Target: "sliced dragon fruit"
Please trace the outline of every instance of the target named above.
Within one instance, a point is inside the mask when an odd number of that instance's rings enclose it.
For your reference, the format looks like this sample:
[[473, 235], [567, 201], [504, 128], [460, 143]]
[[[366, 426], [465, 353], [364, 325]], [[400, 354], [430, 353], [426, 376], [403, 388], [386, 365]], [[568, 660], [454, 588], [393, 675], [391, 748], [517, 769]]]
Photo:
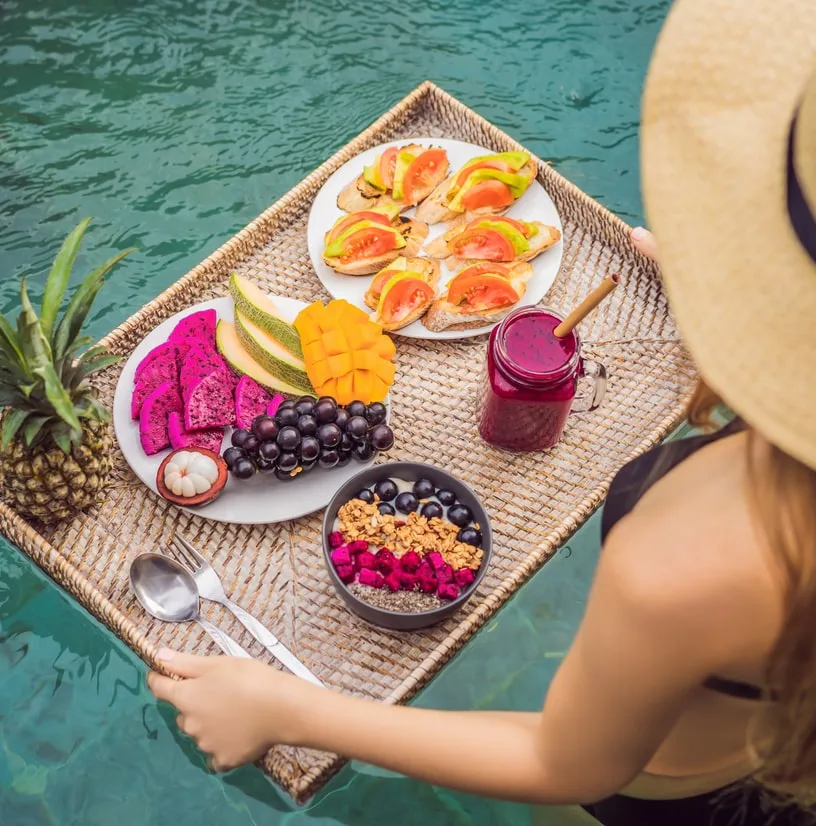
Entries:
[[285, 399], [284, 395], [277, 393], [272, 399], [267, 407], [266, 411], [266, 415], [274, 417], [281, 405]]
[[153, 455], [171, 446], [168, 426], [170, 413], [182, 413], [182, 402], [177, 385], [174, 381], [166, 381], [149, 394], [142, 405], [139, 417], [139, 429], [141, 443], [146, 455]]
[[235, 391], [235, 417], [238, 428], [247, 430], [251, 429], [252, 423], [257, 416], [266, 414], [272, 401], [270, 394], [250, 377], [244, 376], [239, 379]]
[[158, 349], [153, 350], [140, 365], [140, 372], [135, 380], [133, 392], [131, 399], [131, 415], [134, 420], [138, 419], [145, 399], [164, 382], [170, 381], [176, 384], [178, 375], [178, 364], [174, 344], [160, 353], [154, 356]]
[[134, 383], [138, 382], [142, 374], [146, 369], [164, 361], [177, 362], [177, 347], [175, 343], [167, 341], [154, 348], [144, 357], [136, 368], [134, 375]]
[[213, 309], [199, 311], [187, 316], [178, 323], [169, 337], [169, 341], [178, 342], [187, 339], [195, 339], [204, 343], [212, 349], [215, 349], [215, 337], [217, 321], [217, 312]]
[[235, 424], [235, 405], [230, 371], [225, 367], [220, 367], [201, 379], [195, 385], [184, 387], [184, 426], [187, 431], [197, 431], [229, 426]]
[[[180, 359], [179, 383], [183, 398], [186, 400], [188, 392], [192, 390], [199, 381], [217, 370], [226, 370], [226, 364], [219, 354], [197, 340], [185, 340], [179, 343], [179, 347], [182, 352]], [[230, 378], [230, 383], [234, 385], [231, 372], [227, 371]]]
[[168, 428], [170, 443], [173, 450], [179, 450], [188, 447], [198, 447], [207, 449], [220, 454], [225, 429], [221, 427], [206, 430], [192, 431], [185, 430], [184, 425], [183, 414], [175, 411], [170, 413], [168, 420]]

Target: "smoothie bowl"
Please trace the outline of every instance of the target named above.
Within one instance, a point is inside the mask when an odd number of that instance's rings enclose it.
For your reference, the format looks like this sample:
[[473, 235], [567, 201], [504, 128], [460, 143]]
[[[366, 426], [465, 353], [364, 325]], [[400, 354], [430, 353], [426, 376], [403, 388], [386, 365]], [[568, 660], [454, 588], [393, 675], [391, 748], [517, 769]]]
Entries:
[[472, 490], [452, 475], [429, 464], [398, 462], [374, 466], [356, 475], [340, 488], [326, 510], [323, 526], [323, 548], [329, 576], [341, 598], [352, 611], [369, 622], [392, 630], [413, 630], [433, 625], [452, 615], [473, 595], [486, 571], [492, 551], [492, 533], [488, 515]]

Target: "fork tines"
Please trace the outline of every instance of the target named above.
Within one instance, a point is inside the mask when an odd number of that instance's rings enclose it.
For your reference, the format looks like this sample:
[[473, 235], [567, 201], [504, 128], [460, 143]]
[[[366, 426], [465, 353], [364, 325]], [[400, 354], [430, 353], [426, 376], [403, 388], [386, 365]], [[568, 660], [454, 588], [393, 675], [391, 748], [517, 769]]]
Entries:
[[176, 558], [193, 572], [200, 568], [199, 556], [189, 542], [179, 535], [173, 535], [171, 542], [172, 547], [171, 552]]

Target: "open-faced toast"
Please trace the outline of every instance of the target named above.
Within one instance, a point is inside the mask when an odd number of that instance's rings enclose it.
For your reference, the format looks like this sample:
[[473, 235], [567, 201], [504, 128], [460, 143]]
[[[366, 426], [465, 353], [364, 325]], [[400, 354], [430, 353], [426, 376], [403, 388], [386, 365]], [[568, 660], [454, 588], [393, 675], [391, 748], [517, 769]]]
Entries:
[[383, 290], [389, 281], [395, 276], [409, 272], [426, 281], [436, 291], [440, 276], [440, 266], [438, 261], [422, 257], [408, 257], [400, 256], [381, 270], [374, 276], [364, 297], [364, 302], [371, 310], [377, 310]]
[[514, 308], [526, 293], [526, 286], [533, 273], [532, 266], [526, 262], [517, 262], [509, 265], [480, 263], [466, 267], [451, 279], [444, 294], [433, 303], [422, 318], [423, 325], [433, 332], [479, 328], [499, 321]]
[[344, 211], [353, 212], [369, 209], [374, 206], [397, 206], [401, 212], [415, 206], [429, 196], [448, 173], [449, 165], [445, 150], [434, 147], [425, 147], [415, 144], [400, 147], [392, 146], [376, 157], [372, 163], [364, 168], [363, 172], [343, 189], [338, 197], [337, 206]]
[[452, 221], [466, 212], [474, 216], [502, 214], [522, 196], [537, 174], [536, 166], [527, 152], [507, 152], [473, 158], [455, 173], [440, 183], [436, 188], [419, 206], [416, 214], [418, 219], [429, 224]]
[[385, 209], [380, 207], [344, 216], [326, 233], [323, 260], [330, 267], [338, 272], [350, 275], [369, 275], [377, 272], [400, 256], [413, 257], [417, 255], [428, 234], [427, 224], [398, 215], [398, 208]]
[[476, 217], [460, 222], [425, 247], [424, 252], [432, 258], [441, 259], [452, 257], [461, 262], [493, 261], [498, 262], [529, 261], [556, 244], [561, 239], [561, 233], [557, 228], [538, 222], [526, 222], [502, 216]]

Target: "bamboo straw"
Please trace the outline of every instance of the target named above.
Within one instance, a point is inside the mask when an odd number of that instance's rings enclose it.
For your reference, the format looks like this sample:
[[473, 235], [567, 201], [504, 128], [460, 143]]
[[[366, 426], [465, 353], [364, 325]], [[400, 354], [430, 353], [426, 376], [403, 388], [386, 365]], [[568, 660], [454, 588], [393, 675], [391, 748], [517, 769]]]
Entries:
[[620, 284], [620, 277], [617, 273], [604, 278], [595, 290], [590, 293], [579, 306], [574, 309], [554, 330], [555, 337], [562, 338], [566, 336], [592, 311]]

